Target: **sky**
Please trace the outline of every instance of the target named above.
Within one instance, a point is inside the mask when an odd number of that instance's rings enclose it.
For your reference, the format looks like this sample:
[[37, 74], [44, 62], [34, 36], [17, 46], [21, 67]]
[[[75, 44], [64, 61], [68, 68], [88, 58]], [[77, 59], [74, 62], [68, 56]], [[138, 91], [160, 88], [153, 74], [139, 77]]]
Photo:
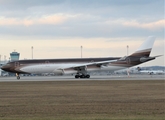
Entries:
[[[164, 32], [165, 24], [165, 0], [0, 0], [0, 52], [1, 60], [7, 59], [8, 61], [11, 52], [16, 51], [20, 53], [20, 59], [32, 59], [32, 45], [33, 47], [33, 59], [58, 58], [81, 58], [81, 45], [82, 47], [82, 57], [88, 58], [93, 57], [122, 57], [127, 55], [127, 45], [129, 46], [128, 53], [130, 54], [137, 50], [138, 48], [148, 36], [155, 36], [156, 40], [151, 53], [151, 56], [164, 55], [165, 51], [165, 30]], [[160, 65], [165, 67], [165, 56], [162, 56], [153, 61], [141, 65], [143, 66]]]

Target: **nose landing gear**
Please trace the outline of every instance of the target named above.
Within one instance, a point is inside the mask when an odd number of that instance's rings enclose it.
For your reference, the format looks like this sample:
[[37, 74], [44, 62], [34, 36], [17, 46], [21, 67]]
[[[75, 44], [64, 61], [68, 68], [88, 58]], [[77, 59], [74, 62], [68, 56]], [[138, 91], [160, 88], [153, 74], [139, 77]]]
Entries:
[[16, 73], [16, 76], [19, 81], [20, 77], [18, 73]]

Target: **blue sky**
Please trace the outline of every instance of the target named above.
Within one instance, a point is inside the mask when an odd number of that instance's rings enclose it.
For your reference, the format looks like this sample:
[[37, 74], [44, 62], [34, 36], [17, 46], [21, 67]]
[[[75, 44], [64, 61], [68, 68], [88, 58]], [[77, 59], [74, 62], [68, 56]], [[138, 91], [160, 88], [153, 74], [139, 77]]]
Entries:
[[[153, 35], [157, 38], [151, 55], [157, 55], [165, 53], [164, 27], [165, 23], [164, 17], [165, 9], [165, 0], [0, 0], [0, 55], [9, 57], [9, 53], [15, 50], [21, 53], [20, 59], [31, 59], [31, 46], [34, 46], [34, 58], [38, 59], [41, 58], [61, 58], [80, 57], [80, 46], [83, 46], [83, 57], [126, 56], [126, 46], [129, 45], [129, 52], [130, 54], [135, 51], [148, 36]], [[145, 66], [152, 65], [165, 65], [164, 56], [154, 61], [144, 64]]]

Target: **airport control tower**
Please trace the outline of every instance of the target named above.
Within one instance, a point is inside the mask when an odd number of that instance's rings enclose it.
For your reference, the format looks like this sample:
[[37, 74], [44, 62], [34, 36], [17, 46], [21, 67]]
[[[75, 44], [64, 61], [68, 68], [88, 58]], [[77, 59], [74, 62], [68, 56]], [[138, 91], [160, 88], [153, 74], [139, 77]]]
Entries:
[[10, 57], [11, 61], [19, 60], [20, 53], [13, 51], [15, 52], [10, 53]]

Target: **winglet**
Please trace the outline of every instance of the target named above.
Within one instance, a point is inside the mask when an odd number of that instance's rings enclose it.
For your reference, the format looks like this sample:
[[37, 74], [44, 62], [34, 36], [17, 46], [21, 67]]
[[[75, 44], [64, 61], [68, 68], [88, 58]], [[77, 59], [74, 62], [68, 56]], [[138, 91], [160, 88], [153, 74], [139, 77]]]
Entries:
[[131, 55], [129, 56], [144, 56], [149, 57], [151, 51], [155, 40], [157, 38], [153, 36], [149, 36], [147, 40], [145, 40], [143, 44]]

